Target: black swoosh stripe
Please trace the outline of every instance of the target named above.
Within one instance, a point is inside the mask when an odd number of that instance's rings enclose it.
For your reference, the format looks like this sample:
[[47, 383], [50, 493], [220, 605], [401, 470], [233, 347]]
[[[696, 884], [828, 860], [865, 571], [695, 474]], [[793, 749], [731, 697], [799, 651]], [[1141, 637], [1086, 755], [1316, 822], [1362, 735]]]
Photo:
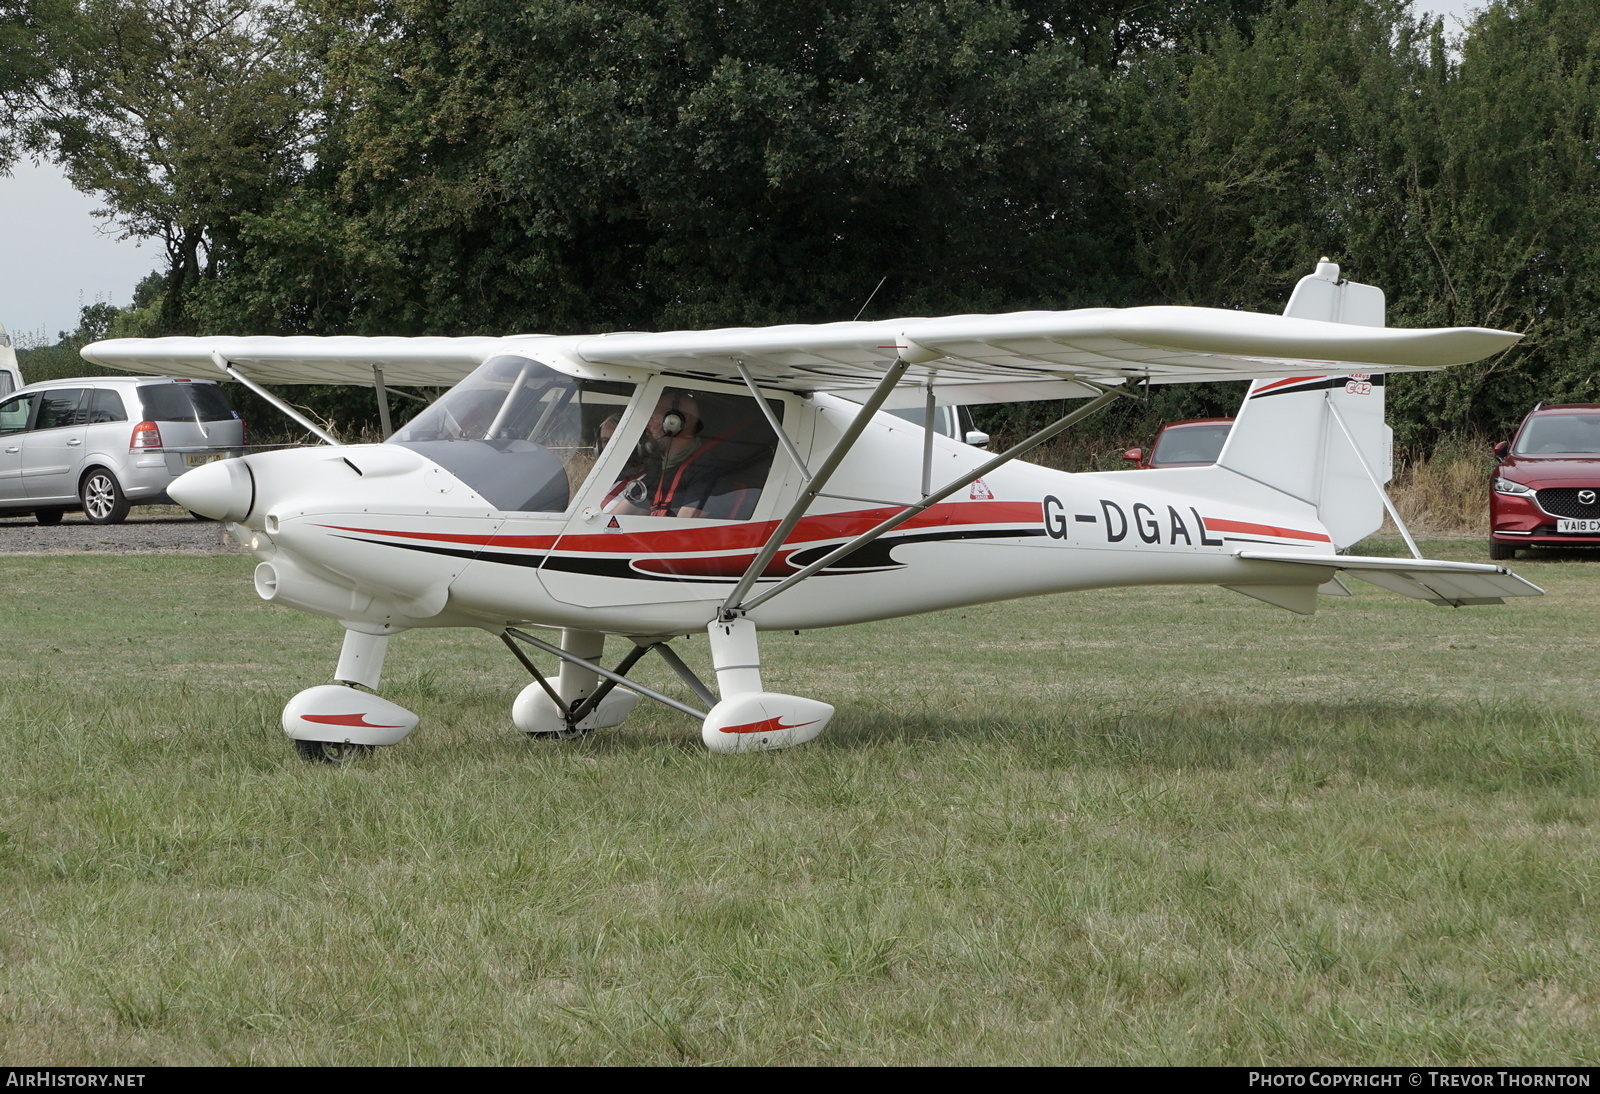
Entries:
[[[493, 563], [625, 579], [703, 584], [714, 582], [732, 583], [736, 577], [708, 578], [644, 572], [633, 569], [626, 558], [585, 557], [548, 554], [513, 554], [376, 540], [358, 536], [339, 536], [347, 539], [419, 552]], [[892, 548], [905, 544], [929, 542], [948, 542], [971, 539], [1022, 538], [1045, 535], [1042, 527], [959, 531], [949, 530], [880, 538], [841, 560], [841, 565], [820, 571], [818, 576], [836, 576], [904, 568], [905, 564], [891, 558]], [[837, 548], [839, 544], [826, 544], [802, 550], [790, 556], [797, 569]], [[784, 575], [776, 575], [762, 580], [776, 580]]]
[[[1343, 387], [1351, 378], [1348, 374], [1335, 377], [1331, 377], [1318, 382], [1287, 386], [1269, 391], [1251, 394], [1250, 400], [1279, 395], [1320, 390], [1329, 390]], [[1370, 374], [1370, 383], [1375, 387], [1385, 387], [1385, 374]]]

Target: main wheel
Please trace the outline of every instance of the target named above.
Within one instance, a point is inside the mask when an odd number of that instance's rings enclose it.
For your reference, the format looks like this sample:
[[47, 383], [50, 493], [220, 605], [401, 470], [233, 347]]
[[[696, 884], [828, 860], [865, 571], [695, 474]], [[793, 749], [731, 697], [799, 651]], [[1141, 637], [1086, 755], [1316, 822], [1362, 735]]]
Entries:
[[1491, 538], [1489, 545], [1489, 555], [1491, 560], [1500, 561], [1515, 559], [1516, 549], [1515, 545], [1502, 543]]
[[60, 508], [49, 508], [34, 510], [34, 516], [38, 524], [46, 526], [58, 525], [62, 522], [64, 510]]
[[303, 759], [313, 763], [344, 764], [360, 759], [371, 753], [373, 746], [340, 742], [301, 740], [297, 738], [294, 743], [297, 754]]
[[103, 468], [94, 468], [81, 481], [79, 495], [85, 515], [89, 521], [98, 524], [110, 524], [121, 523], [128, 514], [130, 506], [114, 474]]
[[524, 732], [529, 740], [548, 741], [562, 741], [578, 739], [593, 732], [593, 728], [580, 728], [573, 725], [563, 729], [557, 730]]

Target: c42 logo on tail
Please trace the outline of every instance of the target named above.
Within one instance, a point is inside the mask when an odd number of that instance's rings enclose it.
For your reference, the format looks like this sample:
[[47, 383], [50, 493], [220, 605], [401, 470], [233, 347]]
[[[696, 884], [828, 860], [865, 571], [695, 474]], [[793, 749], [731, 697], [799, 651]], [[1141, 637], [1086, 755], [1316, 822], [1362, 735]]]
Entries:
[[1347, 393], [1358, 395], [1370, 395], [1373, 390], [1370, 374], [1352, 373], [1348, 377], [1345, 387]]
[[1127, 509], [1115, 501], [1100, 499], [1090, 511], [1071, 513], [1061, 499], [1048, 494], [1042, 501], [1042, 514], [1045, 533], [1052, 539], [1067, 540], [1070, 524], [1098, 525], [1105, 543], [1136, 541], [1152, 545], [1164, 543], [1172, 546], [1181, 540], [1188, 545], [1221, 546], [1224, 540], [1208, 536], [1204, 521], [1192, 506], [1185, 515], [1170, 505], [1162, 505], [1166, 513], [1160, 513], [1156, 507], [1139, 501]]

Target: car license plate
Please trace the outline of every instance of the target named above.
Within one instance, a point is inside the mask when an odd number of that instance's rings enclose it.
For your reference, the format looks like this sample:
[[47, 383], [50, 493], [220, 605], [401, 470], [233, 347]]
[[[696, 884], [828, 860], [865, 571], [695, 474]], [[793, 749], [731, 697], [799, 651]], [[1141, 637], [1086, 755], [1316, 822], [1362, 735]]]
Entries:
[[1558, 533], [1575, 534], [1600, 534], [1600, 519], [1577, 519], [1563, 518], [1557, 520]]
[[[212, 462], [216, 461], [222, 458], [220, 454], [185, 454], [185, 464], [190, 467], [195, 467]], [[1600, 526], [1600, 521], [1593, 522]]]

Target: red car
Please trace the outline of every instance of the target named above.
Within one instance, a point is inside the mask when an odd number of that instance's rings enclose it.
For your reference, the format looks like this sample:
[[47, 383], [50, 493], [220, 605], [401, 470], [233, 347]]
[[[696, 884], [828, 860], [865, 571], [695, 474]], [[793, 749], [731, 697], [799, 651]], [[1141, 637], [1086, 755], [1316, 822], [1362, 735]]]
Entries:
[[1490, 558], [1497, 560], [1511, 559], [1520, 546], [1600, 547], [1600, 403], [1536, 407], [1525, 419], [1512, 442], [1495, 444], [1495, 454], [1501, 461], [1492, 479], [1490, 495]]
[[1163, 426], [1147, 456], [1145, 448], [1132, 448], [1124, 451], [1123, 458], [1141, 468], [1155, 468], [1211, 465], [1215, 463], [1227, 438], [1234, 418], [1211, 418], [1172, 422]]

